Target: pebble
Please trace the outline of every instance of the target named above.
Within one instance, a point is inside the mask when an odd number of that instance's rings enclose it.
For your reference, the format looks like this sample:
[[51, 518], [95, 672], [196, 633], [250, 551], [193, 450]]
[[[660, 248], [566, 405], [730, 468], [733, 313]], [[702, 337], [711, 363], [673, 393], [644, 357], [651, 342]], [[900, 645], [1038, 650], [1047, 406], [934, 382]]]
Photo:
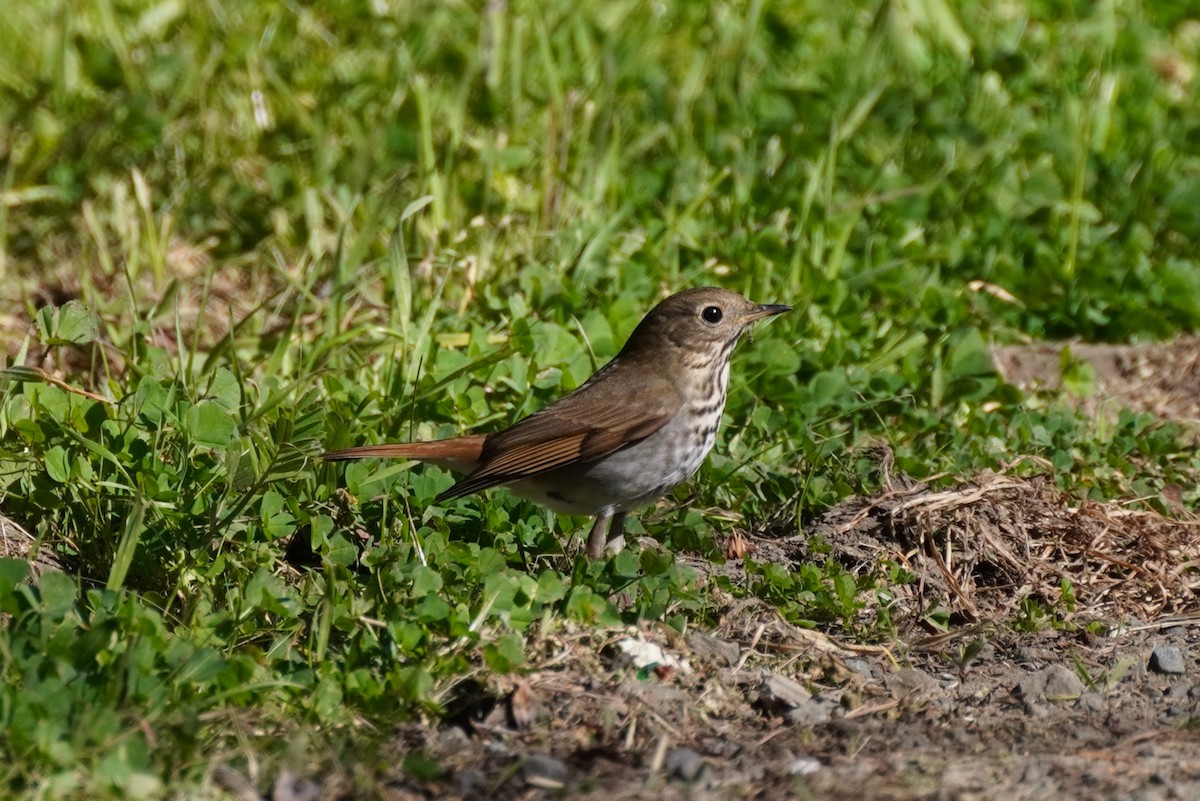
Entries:
[[547, 789], [562, 789], [565, 785], [568, 774], [567, 766], [559, 760], [549, 756], [534, 754], [525, 758], [521, 768], [522, 777], [528, 785]]
[[1037, 719], [1044, 719], [1050, 716], [1052, 711], [1050, 706], [1044, 702], [1035, 701], [1028, 699], [1023, 699], [1023, 705], [1026, 713], [1030, 718]]
[[667, 653], [657, 644], [640, 639], [629, 637], [616, 642], [616, 648], [620, 656], [618, 660], [619, 664], [632, 666], [636, 670], [661, 666], [669, 667], [688, 674], [692, 670], [686, 661]]
[[1075, 673], [1062, 665], [1051, 665], [1043, 669], [1023, 676], [1013, 691], [1029, 705], [1041, 700], [1058, 701], [1078, 699], [1084, 691], [1084, 685]]
[[1099, 693], [1094, 691], [1086, 691], [1081, 694], [1076, 702], [1076, 708], [1091, 712], [1099, 713], [1103, 711], [1105, 707], [1103, 696]]
[[838, 706], [837, 702], [827, 698], [817, 697], [801, 703], [785, 714], [785, 720], [788, 724], [797, 725], [813, 725], [828, 722], [832, 717], [834, 711]]
[[1057, 701], [1078, 699], [1084, 691], [1085, 687], [1082, 681], [1076, 673], [1062, 665], [1051, 665], [1045, 669], [1047, 676], [1044, 694], [1046, 699], [1050, 701]]
[[868, 680], [873, 678], [873, 672], [870, 663], [863, 659], [855, 658], [848, 658], [844, 660], [844, 665], [850, 670]]
[[674, 748], [667, 755], [664, 764], [667, 774], [672, 777], [680, 779], [686, 782], [693, 782], [699, 777], [705, 766], [704, 758], [695, 751], [689, 748]]
[[446, 754], [457, 753], [470, 745], [470, 738], [462, 727], [455, 725], [447, 725], [437, 732], [437, 744], [439, 753]]
[[1164, 674], [1177, 675], [1185, 673], [1186, 669], [1182, 654], [1176, 646], [1158, 646], [1153, 649], [1150, 657], [1148, 666], [1151, 671]]
[[817, 759], [810, 757], [798, 757], [789, 763], [787, 767], [787, 774], [795, 776], [804, 776], [811, 775], [817, 772], [821, 769], [822, 765]]
[[922, 695], [936, 690], [939, 686], [938, 682], [934, 677], [919, 669], [905, 669], [897, 672], [888, 677], [886, 682], [889, 692], [896, 698], [912, 695]]
[[764, 670], [759, 688], [759, 703], [772, 714], [782, 714], [798, 707], [812, 699], [812, 695], [800, 684], [784, 676]]

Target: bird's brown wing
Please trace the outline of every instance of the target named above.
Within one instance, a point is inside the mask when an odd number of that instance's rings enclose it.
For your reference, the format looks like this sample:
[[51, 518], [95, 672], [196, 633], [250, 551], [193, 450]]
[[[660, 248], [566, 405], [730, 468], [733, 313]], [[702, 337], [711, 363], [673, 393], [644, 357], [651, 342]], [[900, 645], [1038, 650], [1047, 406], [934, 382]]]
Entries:
[[647, 387], [644, 376], [631, 386], [620, 370], [598, 382], [590, 381], [550, 406], [487, 438], [478, 468], [439, 496], [439, 501], [460, 497], [572, 464], [593, 461], [644, 439], [662, 428], [678, 410], [673, 386], [657, 386], [658, 380], [652, 379]]

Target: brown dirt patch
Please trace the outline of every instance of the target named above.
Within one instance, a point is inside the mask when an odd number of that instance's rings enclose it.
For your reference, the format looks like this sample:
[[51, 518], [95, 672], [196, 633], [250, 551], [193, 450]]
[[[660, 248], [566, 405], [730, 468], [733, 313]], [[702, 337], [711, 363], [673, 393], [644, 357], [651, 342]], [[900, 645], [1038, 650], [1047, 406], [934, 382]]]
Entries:
[[816, 543], [833, 548], [833, 555], [855, 571], [868, 570], [886, 560], [898, 564], [918, 576], [918, 582], [900, 590], [905, 615], [919, 615], [924, 601], [937, 598], [963, 622], [1010, 618], [1028, 598], [1054, 607], [1063, 601], [1064, 581], [1071, 586], [1080, 618], [1093, 620], [1148, 619], [1200, 609], [1200, 519], [1187, 512], [1182, 520], [1110, 503], [1086, 502], [1078, 505], [1046, 479], [985, 474], [970, 482], [939, 491], [901, 481], [874, 499], [850, 499], [821, 518], [805, 534], [764, 544], [772, 561], [790, 564], [821, 558], [812, 549]]
[[0, 558], [24, 559], [28, 561], [32, 573], [35, 577], [48, 570], [62, 570], [62, 565], [55, 555], [47, 549], [40, 548], [36, 538], [16, 522], [0, 513]]
[[1200, 421], [1200, 336], [1179, 337], [1171, 342], [1125, 345], [1075, 343], [1043, 343], [997, 347], [993, 349], [993, 360], [1001, 377], [1025, 391], [1056, 390], [1062, 388], [1063, 366], [1072, 362], [1089, 364], [1095, 376], [1095, 391], [1091, 396], [1076, 399], [1092, 414], [1110, 413], [1124, 407], [1153, 414], [1166, 419]]

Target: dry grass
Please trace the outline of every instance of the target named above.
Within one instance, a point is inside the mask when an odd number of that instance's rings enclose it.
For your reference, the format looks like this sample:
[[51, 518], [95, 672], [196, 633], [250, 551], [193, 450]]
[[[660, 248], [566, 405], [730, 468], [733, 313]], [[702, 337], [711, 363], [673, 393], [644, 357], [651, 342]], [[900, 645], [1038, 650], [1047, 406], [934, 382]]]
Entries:
[[62, 570], [62, 565], [54, 555], [47, 549], [40, 548], [36, 538], [25, 529], [7, 516], [0, 514], [0, 557], [28, 560], [32, 574], [36, 577], [47, 570]]
[[[1083, 619], [1151, 618], [1196, 610], [1200, 602], [1200, 520], [1170, 518], [1154, 512], [1128, 509], [1119, 502], [1088, 502], [1078, 505], [1043, 477], [1029, 478], [987, 473], [949, 489], [934, 491], [923, 485], [887, 491], [871, 499], [854, 498], [828, 512], [810, 530], [833, 547], [834, 556], [856, 569], [871, 569], [884, 559], [898, 563], [918, 577], [915, 583], [897, 590], [902, 605], [915, 614], [936, 602], [968, 620], [1003, 619], [1017, 611], [1023, 600], [1034, 599], [1055, 607], [1061, 606], [1066, 585], [1074, 596], [1074, 614]], [[789, 559], [806, 558], [807, 536], [778, 544], [792, 548]]]

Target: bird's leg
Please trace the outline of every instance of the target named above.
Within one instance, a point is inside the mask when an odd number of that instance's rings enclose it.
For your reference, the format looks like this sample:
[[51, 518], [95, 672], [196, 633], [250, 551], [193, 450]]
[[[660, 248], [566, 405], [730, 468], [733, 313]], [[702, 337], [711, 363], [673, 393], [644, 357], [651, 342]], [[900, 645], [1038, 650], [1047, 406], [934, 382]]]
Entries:
[[602, 556], [606, 543], [606, 534], [610, 521], [619, 518], [623, 523], [624, 514], [618, 514], [615, 519], [613, 513], [609, 508], [599, 512], [587, 538], [586, 553], [589, 559], [596, 560]]
[[627, 515], [624, 511], [613, 515], [609, 529], [606, 549], [615, 554], [620, 552], [624, 548], [625, 544], [624, 527]]

